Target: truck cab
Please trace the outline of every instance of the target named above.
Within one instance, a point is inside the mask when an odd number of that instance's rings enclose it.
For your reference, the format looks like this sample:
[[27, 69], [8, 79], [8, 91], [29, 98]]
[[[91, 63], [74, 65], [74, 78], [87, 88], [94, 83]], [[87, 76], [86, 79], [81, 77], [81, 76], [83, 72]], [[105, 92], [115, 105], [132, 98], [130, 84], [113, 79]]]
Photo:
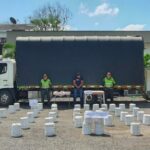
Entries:
[[16, 72], [16, 64], [15, 60], [7, 58], [3, 59], [2, 58], [1, 56], [0, 61], [0, 105], [4, 106], [8, 106], [6, 105], [13, 103], [15, 99], [15, 91], [14, 87]]

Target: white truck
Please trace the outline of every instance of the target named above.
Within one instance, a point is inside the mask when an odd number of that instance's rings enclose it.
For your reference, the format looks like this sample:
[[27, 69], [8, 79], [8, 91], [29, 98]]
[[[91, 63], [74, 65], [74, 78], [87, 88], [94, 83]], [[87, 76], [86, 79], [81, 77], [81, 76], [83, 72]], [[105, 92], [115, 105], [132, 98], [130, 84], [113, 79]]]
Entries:
[[5, 106], [12, 103], [16, 100], [16, 94], [15, 96], [16, 90], [15, 86], [16, 76], [16, 64], [15, 60], [7, 58], [6, 59], [2, 59], [2, 57], [0, 57], [0, 105], [4, 105]]
[[113, 74], [117, 82], [116, 89], [123, 90], [130, 88], [142, 90], [144, 89], [144, 82], [146, 83], [146, 88], [145, 93], [150, 95], [150, 72], [148, 69], [146, 72], [146, 77], [144, 81], [144, 71], [143, 58], [144, 42], [142, 37], [119, 36], [60, 36], [58, 37], [50, 36], [48, 37], [18, 37], [16, 40], [16, 60], [8, 59], [0, 59], [0, 105], [6, 106], [14, 102], [19, 99], [23, 96], [27, 98], [28, 92], [34, 90], [39, 90], [39, 82], [41, 78], [43, 73], [47, 73], [50, 77], [52, 81], [53, 85], [53, 89], [65, 86], [66, 87], [71, 90], [72, 78], [75, 72], [80, 72], [84, 78], [85, 82], [85, 88], [91, 88], [99, 89], [102, 79], [107, 71], [111, 71]]

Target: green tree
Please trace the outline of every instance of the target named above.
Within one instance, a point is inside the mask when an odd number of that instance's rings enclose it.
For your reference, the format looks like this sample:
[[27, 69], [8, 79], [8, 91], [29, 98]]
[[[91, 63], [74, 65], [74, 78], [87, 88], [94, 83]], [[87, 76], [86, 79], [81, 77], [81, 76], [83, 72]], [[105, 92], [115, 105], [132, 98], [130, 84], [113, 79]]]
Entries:
[[16, 48], [15, 44], [10, 43], [6, 43], [3, 45], [2, 54], [3, 58], [15, 58], [15, 52]]
[[144, 67], [150, 67], [150, 54], [145, 54], [144, 57]]
[[71, 13], [69, 9], [64, 6], [61, 5], [57, 3], [54, 5], [52, 5], [48, 3], [47, 5], [43, 6], [35, 11], [34, 10], [33, 16], [30, 17], [30, 22], [35, 26], [35, 30], [42, 31], [46, 31], [50, 30], [53, 31], [57, 31], [64, 30], [65, 26], [65, 24], [66, 26], [68, 21], [71, 17]]

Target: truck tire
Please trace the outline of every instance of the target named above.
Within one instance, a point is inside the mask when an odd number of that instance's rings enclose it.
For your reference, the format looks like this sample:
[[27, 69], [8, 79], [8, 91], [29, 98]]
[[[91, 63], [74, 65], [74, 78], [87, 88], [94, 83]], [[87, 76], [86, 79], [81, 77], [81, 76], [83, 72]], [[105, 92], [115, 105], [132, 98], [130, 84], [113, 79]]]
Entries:
[[86, 99], [86, 103], [89, 104], [93, 104], [97, 102], [97, 96], [95, 95], [88, 95]]
[[13, 103], [13, 101], [12, 96], [10, 92], [6, 90], [2, 90], [1, 92], [0, 90], [0, 105], [3, 106], [7, 106]]
[[150, 96], [144, 91], [141, 91], [142, 97], [146, 100], [144, 101], [149, 101], [150, 100]]

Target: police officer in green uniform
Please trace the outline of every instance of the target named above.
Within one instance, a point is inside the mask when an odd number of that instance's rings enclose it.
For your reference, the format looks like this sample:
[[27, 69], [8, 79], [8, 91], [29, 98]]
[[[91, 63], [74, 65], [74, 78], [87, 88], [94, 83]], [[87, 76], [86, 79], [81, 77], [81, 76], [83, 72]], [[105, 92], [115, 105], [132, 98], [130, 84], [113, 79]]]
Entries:
[[103, 80], [104, 89], [105, 93], [105, 101], [106, 99], [106, 102], [109, 97], [112, 103], [113, 101], [113, 88], [116, 83], [110, 72], [107, 72], [106, 76]]
[[43, 77], [40, 82], [41, 94], [41, 99], [43, 104], [44, 102], [45, 96], [47, 99], [49, 104], [50, 102], [50, 89], [52, 85], [51, 81], [48, 77], [47, 74], [44, 74]]

